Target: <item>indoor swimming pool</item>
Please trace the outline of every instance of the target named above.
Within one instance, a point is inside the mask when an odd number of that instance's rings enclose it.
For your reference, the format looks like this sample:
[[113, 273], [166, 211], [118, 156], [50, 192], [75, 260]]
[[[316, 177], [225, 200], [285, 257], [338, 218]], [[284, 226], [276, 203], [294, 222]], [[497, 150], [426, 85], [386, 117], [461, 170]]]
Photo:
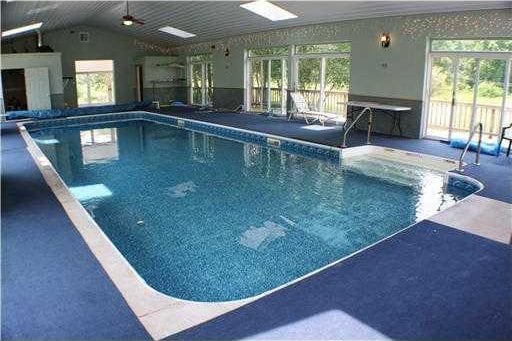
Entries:
[[180, 121], [174, 126], [144, 119], [98, 123], [89, 118], [87, 123], [27, 126], [31, 136], [75, 197], [145, 282], [157, 291], [179, 299], [206, 302], [232, 301], [258, 295], [290, 282], [366, 247], [436, 213], [478, 190], [477, 185], [459, 180], [446, 183], [446, 172], [375, 155], [359, 155], [335, 160], [285, 151], [274, 141], [271, 147], [257, 139], [251, 142], [241, 141], [191, 129]]

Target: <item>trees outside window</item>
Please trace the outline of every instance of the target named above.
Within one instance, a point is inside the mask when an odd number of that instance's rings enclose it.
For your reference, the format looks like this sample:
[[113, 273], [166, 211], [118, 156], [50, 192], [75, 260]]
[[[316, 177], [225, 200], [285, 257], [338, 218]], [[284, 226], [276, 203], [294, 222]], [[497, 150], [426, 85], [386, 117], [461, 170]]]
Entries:
[[77, 101], [79, 106], [115, 104], [114, 91], [113, 60], [80, 60], [75, 62], [76, 78]]
[[482, 122], [487, 140], [495, 140], [500, 131], [502, 126], [512, 122], [512, 104], [507, 95], [511, 91], [509, 82], [512, 57], [512, 40], [507, 39], [499, 40], [432, 40], [431, 45], [428, 74], [430, 81], [428, 89], [426, 135], [447, 140], [459, 137], [466, 138], [474, 124]]
[[210, 105], [213, 101], [213, 67], [211, 55], [197, 55], [195, 56], [189, 57], [189, 77], [190, 81], [189, 98], [190, 103], [201, 105]]

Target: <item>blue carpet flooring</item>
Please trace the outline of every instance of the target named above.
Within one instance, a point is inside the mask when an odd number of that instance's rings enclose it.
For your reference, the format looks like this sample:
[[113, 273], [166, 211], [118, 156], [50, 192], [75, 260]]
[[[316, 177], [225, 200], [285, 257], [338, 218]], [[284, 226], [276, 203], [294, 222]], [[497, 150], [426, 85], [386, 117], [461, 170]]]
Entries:
[[77, 232], [43, 178], [25, 147], [24, 143], [13, 124], [4, 124], [2, 128], [2, 190], [1, 269], [2, 273], [1, 336], [3, 340], [18, 339], [148, 339], [149, 337], [120, 294]]

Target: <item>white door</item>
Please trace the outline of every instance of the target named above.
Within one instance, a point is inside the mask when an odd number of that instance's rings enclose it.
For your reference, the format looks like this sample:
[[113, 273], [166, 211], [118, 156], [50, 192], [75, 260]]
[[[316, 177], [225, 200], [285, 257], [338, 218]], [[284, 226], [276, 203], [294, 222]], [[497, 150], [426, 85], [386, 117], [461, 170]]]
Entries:
[[283, 115], [286, 113], [287, 75], [287, 64], [285, 58], [258, 57], [248, 58], [247, 70], [248, 84], [248, 89], [247, 96], [249, 100], [247, 105], [248, 110], [261, 111], [266, 111]]
[[483, 123], [484, 139], [494, 142], [499, 136], [503, 125], [509, 120], [510, 110], [505, 100], [507, 91], [507, 80], [510, 75], [510, 63], [503, 54], [493, 53], [469, 53], [431, 53], [429, 68], [430, 85], [428, 91], [428, 112], [425, 136], [449, 141], [453, 138], [468, 138], [471, 128], [478, 123]]
[[49, 76], [49, 71], [47, 67], [41, 67], [39, 68], [25, 68], [25, 78], [27, 101], [27, 105], [29, 110], [51, 109], [50, 91]]

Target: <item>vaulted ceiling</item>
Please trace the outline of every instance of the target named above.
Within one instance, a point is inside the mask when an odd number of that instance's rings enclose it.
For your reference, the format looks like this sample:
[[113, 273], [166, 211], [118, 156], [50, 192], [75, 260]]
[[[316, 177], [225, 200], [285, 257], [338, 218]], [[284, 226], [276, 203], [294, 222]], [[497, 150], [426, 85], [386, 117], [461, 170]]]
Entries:
[[[277, 22], [272, 22], [256, 15], [240, 7], [241, 2], [237, 1], [130, 1], [130, 14], [146, 21], [144, 26], [121, 26], [120, 19], [126, 12], [126, 1], [1, 1], [1, 27], [2, 31], [37, 22], [43, 21], [42, 32], [84, 24], [132, 35], [142, 40], [178, 45], [220, 39], [230, 36], [308, 24], [385, 16], [484, 9], [512, 8], [510, 1], [360, 1], [288, 1], [275, 3], [298, 16], [298, 18]], [[168, 25], [196, 34], [194, 38], [182, 39], [158, 31], [158, 28]]]

